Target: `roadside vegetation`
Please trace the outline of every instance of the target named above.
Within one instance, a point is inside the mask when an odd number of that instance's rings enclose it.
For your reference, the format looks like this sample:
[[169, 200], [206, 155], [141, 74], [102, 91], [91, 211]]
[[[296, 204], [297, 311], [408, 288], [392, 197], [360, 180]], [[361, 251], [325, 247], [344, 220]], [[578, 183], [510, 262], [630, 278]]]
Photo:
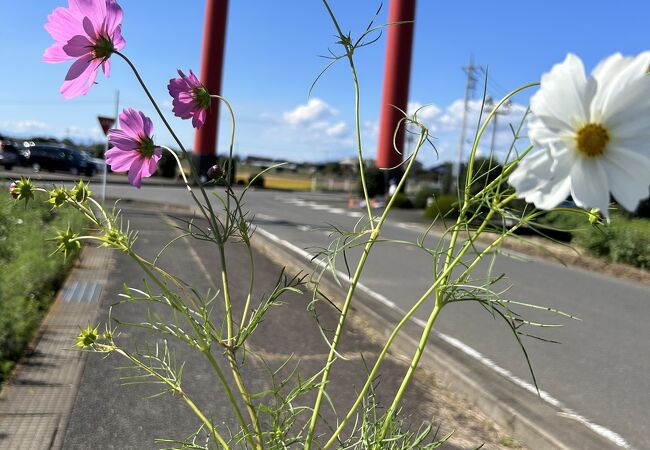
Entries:
[[4, 381], [18, 360], [53, 300], [71, 263], [71, 258], [66, 262], [60, 253], [52, 254], [56, 247], [49, 239], [56, 235], [57, 230], [66, 229], [69, 224], [72, 229], [80, 229], [82, 217], [73, 209], [61, 209], [50, 212], [49, 205], [41, 201], [32, 201], [27, 209], [24, 203], [15, 203], [8, 194], [0, 197], [0, 276], [0, 382]]
[[583, 248], [593, 255], [607, 258], [612, 261], [626, 264], [645, 269], [650, 269], [650, 220], [646, 218], [636, 217], [617, 211], [611, 215], [611, 223], [608, 227], [592, 226], [584, 221], [584, 217], [569, 211], [553, 211], [544, 216], [541, 222], [552, 231], [563, 231], [569, 233], [571, 243]]

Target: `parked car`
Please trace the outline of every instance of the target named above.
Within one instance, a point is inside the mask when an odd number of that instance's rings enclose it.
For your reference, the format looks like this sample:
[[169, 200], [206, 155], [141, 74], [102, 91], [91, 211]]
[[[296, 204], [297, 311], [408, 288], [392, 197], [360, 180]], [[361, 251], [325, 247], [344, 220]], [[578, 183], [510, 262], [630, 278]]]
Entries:
[[24, 155], [22, 147], [16, 143], [12, 141], [4, 140], [0, 140], [0, 164], [7, 170], [12, 170], [13, 167], [23, 165], [26, 158]]
[[27, 162], [27, 166], [31, 167], [34, 172], [39, 172], [44, 169], [51, 172], [58, 171], [63, 171], [71, 173], [74, 175], [81, 174], [88, 176], [92, 176], [96, 173], [97, 169], [95, 165], [87, 154], [81, 151], [63, 146], [52, 144], [37, 144], [27, 147], [28, 153]]

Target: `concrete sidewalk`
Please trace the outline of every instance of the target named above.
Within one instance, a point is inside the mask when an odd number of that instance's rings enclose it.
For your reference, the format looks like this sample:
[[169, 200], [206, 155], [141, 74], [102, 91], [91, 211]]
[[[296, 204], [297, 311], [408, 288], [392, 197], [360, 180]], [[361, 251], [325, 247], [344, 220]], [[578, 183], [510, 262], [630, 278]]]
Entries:
[[85, 248], [79, 261], [71, 272], [42, 325], [32, 347], [22, 359], [0, 394], [0, 449], [26, 449], [35, 450], [55, 448], [62, 448], [64, 434], [82, 376], [87, 354], [72, 350], [73, 339], [78, 333], [80, 328], [96, 321], [101, 308], [99, 300], [112, 267], [112, 257], [105, 249]]
[[[41, 338], [33, 353], [26, 358], [0, 397], [0, 449], [129, 449], [158, 448], [154, 438], [183, 439], [198, 429], [200, 423], [180, 399], [167, 396], [151, 398], [157, 391], [146, 385], [120, 386], [120, 376], [124, 373], [115, 369], [125, 363], [116, 357], [105, 358], [68, 351], [80, 326], [107, 320], [109, 306], [117, 302], [124, 282], [133, 287], [142, 287], [143, 277], [136, 264], [125, 255], [87, 248], [79, 268], [74, 271], [42, 328]], [[304, 379], [322, 367], [328, 349], [307, 307], [311, 295], [287, 295], [282, 306], [272, 308], [250, 341], [251, 356], [243, 369], [246, 382], [251, 392], [260, 392], [271, 387], [261, 357], [270, 367], [278, 367], [294, 354]], [[453, 438], [443, 449], [475, 448], [486, 442], [485, 449], [512, 448], [513, 440], [458, 396], [445, 390], [430, 373], [422, 371], [407, 393], [404, 414], [416, 430], [421, 420], [433, 420], [442, 426], [441, 433], [456, 429]], [[352, 401], [365, 373], [362, 357], [371, 365], [381, 347], [357, 323], [346, 328], [341, 350], [348, 360], [339, 360], [334, 367], [330, 392], [342, 412]], [[203, 242], [183, 239], [173, 246], [160, 258], [160, 264], [202, 292], [218, 290], [219, 268], [215, 247]], [[234, 427], [230, 406], [205, 360], [170, 340], [178, 360], [186, 363], [183, 389], [223, 427]], [[156, 208], [131, 205], [124, 212], [133, 229], [141, 230], [136, 246], [138, 252], [151, 259], [165, 243], [179, 234], [168, 225], [171, 219]], [[235, 244], [229, 247], [229, 268], [235, 312], [241, 308], [248, 284], [249, 267], [244, 246]], [[384, 404], [390, 401], [407, 364], [399, 355], [393, 354], [385, 361], [377, 396]], [[256, 251], [255, 299], [259, 300], [276, 282], [281, 268]], [[123, 327], [118, 340], [130, 349], [142, 348], [156, 340], [144, 329]], [[113, 308], [113, 318], [136, 323], [146, 318], [146, 305], [129, 303]], [[326, 327], [332, 328], [336, 317], [331, 310], [320, 306], [319, 318]], [[215, 303], [215, 317], [221, 317], [220, 297]], [[167, 311], [155, 310], [164, 317], [170, 317]], [[78, 282], [95, 283], [80, 286]], [[215, 357], [222, 357], [215, 348]]]

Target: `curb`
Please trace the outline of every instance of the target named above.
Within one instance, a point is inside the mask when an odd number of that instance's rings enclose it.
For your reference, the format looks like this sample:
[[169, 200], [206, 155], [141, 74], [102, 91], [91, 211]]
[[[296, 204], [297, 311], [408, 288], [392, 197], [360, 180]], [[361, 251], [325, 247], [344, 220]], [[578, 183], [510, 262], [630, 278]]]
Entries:
[[[439, 337], [432, 333], [420, 364], [434, 373], [438, 379], [463, 395], [499, 425], [522, 440], [530, 448], [538, 450], [570, 450], [621, 449], [617, 445], [592, 431], [582, 424], [559, 409], [545, 402], [537, 396], [508, 380], [476, 360], [461, 352]], [[387, 339], [390, 330], [387, 326], [398, 322], [401, 318], [400, 313], [357, 288], [357, 301], [352, 306], [375, 332]], [[252, 238], [253, 247], [292, 273], [313, 272], [314, 265], [268, 237], [259, 236], [265, 232], [259, 228]], [[408, 321], [393, 343], [392, 350], [410, 356], [417, 344], [422, 328], [414, 321]], [[321, 280], [319, 289], [338, 304], [342, 303], [343, 293], [329, 272]]]

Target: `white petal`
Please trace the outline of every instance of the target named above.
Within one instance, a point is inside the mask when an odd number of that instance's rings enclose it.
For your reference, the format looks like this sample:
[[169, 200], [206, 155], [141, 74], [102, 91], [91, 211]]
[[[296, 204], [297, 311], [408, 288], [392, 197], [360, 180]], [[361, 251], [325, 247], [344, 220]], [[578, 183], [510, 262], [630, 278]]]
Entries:
[[537, 147], [546, 147], [559, 141], [564, 141], [574, 135], [573, 131], [560, 122], [554, 121], [547, 118], [541, 118], [534, 116], [528, 121], [528, 135], [531, 143]]
[[551, 167], [553, 162], [548, 151], [544, 150], [540, 150], [526, 156], [519, 164], [509, 177], [508, 182], [514, 188], [521, 198], [540, 188], [551, 175]]
[[551, 210], [567, 199], [570, 193], [570, 177], [567, 176], [562, 178], [555, 178], [550, 181], [535, 193], [526, 198], [526, 200], [534, 204], [538, 209], [547, 210]]
[[570, 190], [569, 174], [573, 161], [572, 153], [566, 149], [558, 154], [558, 158], [552, 157], [548, 151], [540, 151], [525, 158], [511, 176], [508, 181], [516, 190], [519, 198], [525, 198], [526, 202], [533, 203], [538, 209], [552, 209], [563, 201], [569, 196]]
[[573, 128], [578, 124], [585, 124], [589, 118], [591, 100], [596, 91], [596, 83], [594, 79], [586, 77], [582, 62], [576, 55], [568, 54], [564, 62], [553, 67], [550, 72], [543, 75], [539, 91], [531, 99], [531, 111], [535, 116], [545, 119], [552, 119], [562, 122], [566, 128]]
[[605, 111], [603, 123], [610, 133], [613, 145], [619, 141], [628, 141], [628, 144], [622, 144], [628, 146], [630, 141], [636, 141], [641, 144], [638, 150], [650, 156], [650, 76], [645, 76], [628, 85], [627, 89], [621, 92], [619, 96], [611, 101], [609, 109]]
[[580, 207], [587, 209], [596, 208], [606, 217], [608, 217], [608, 208], [610, 196], [607, 175], [598, 158], [580, 157], [576, 158], [570, 173], [571, 183], [571, 194], [575, 203]]
[[620, 54], [615, 54], [604, 60], [593, 70], [592, 75], [597, 81], [598, 87], [591, 106], [592, 121], [600, 122], [605, 120], [610, 117], [613, 109], [617, 109], [615, 105], [617, 99], [624, 93], [631, 83], [641, 78], [644, 78], [650, 62], [650, 52], [645, 52], [635, 57], [624, 57]]
[[620, 149], [612, 149], [603, 156], [605, 160], [603, 164], [609, 183], [609, 187], [614, 197], [619, 204], [629, 211], [635, 211], [638, 206], [639, 201], [650, 195], [650, 157], [644, 156], [640, 154]]

